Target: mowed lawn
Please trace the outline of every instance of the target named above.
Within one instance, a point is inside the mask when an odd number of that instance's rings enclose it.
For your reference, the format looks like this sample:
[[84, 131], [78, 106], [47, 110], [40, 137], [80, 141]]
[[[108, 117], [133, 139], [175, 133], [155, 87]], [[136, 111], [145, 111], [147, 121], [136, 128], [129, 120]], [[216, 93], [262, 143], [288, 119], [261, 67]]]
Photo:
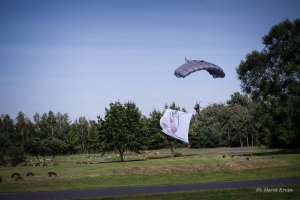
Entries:
[[[4, 193], [11, 192], [26, 192], [80, 189], [135, 186], [158, 185], [169, 185], [191, 183], [218, 182], [223, 181], [263, 179], [300, 176], [300, 154], [296, 151], [286, 151], [278, 152], [273, 150], [261, 149], [252, 149], [256, 152], [250, 153], [229, 153], [221, 152], [225, 149], [220, 149], [220, 152], [199, 152], [187, 149], [178, 149], [178, 157], [170, 157], [170, 150], [165, 150], [147, 151], [142, 154], [126, 153], [125, 162], [118, 162], [119, 157], [115, 154], [111, 154], [103, 156], [100, 154], [89, 154], [69, 156], [60, 156], [55, 159], [59, 166], [53, 166], [49, 160], [46, 167], [25, 166], [13, 167], [1, 167], [0, 171], [3, 181], [0, 185], [0, 192]], [[11, 174], [15, 172], [20, 173], [24, 180], [16, 181], [11, 178]], [[49, 178], [47, 172], [55, 172], [59, 176]], [[30, 158], [28, 162], [34, 165], [35, 163], [34, 158]], [[35, 176], [26, 176], [30, 171]]]

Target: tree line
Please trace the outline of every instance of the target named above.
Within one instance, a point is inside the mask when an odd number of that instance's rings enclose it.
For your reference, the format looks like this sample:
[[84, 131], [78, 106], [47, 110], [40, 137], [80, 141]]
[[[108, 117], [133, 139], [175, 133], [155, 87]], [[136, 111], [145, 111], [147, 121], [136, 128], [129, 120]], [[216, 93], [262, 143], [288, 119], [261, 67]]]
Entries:
[[[168, 108], [184, 111], [187, 111], [174, 103], [166, 104], [162, 111], [157, 110], [153, 110], [148, 117], [142, 115], [140, 110], [134, 102], [128, 102], [123, 104], [118, 101], [110, 104], [106, 109], [104, 117], [98, 116], [98, 121], [88, 120], [84, 117], [80, 117], [72, 123], [67, 113], [55, 113], [50, 111], [41, 115], [37, 113], [33, 116], [33, 121], [26, 117], [23, 112], [19, 112], [16, 118], [12, 119], [8, 114], [0, 116], [0, 143], [1, 141], [0, 158], [3, 165], [9, 161], [12, 165], [16, 165], [25, 160], [27, 154], [36, 157], [37, 161], [44, 162], [46, 156], [51, 156], [53, 162], [56, 155], [87, 153], [97, 153], [116, 152], [120, 154], [121, 161], [123, 161], [125, 151], [132, 151], [138, 153], [142, 150], [150, 150], [155, 149], [170, 148], [174, 155], [174, 148], [189, 146], [185, 143], [177, 140], [168, 136], [163, 133], [159, 123], [164, 111]], [[270, 133], [268, 121], [272, 119], [260, 109], [260, 105], [250, 99], [248, 95], [238, 93], [234, 93], [226, 103], [212, 104], [200, 110], [200, 112], [194, 114], [191, 121], [189, 134], [190, 148], [199, 148], [227, 146], [228, 147], [258, 146], [263, 145], [271, 147], [273, 143]]]
[[[300, 26], [300, 19], [292, 21], [286, 20], [271, 28], [270, 32], [263, 39], [265, 47], [262, 51], [254, 51], [247, 55], [237, 68], [238, 77], [241, 82], [242, 93], [234, 93], [226, 103], [212, 104], [200, 110], [192, 117], [189, 134], [190, 148], [196, 148], [226, 146], [230, 147], [241, 146], [258, 146], [262, 145], [273, 148], [295, 148], [300, 146]], [[35, 156], [38, 161], [43, 161], [46, 156], [51, 156], [54, 162], [56, 155], [63, 154], [92, 153], [97, 152], [105, 153], [110, 152], [116, 152], [120, 154], [120, 159], [123, 161], [125, 151], [139, 152], [145, 149], [153, 149], [170, 148], [173, 155], [175, 147], [184, 147], [188, 145], [163, 134], [159, 122], [164, 111], [168, 108], [185, 111], [185, 109], [174, 103], [166, 104], [163, 110], [153, 110], [148, 117], [143, 115], [137, 105], [131, 101], [124, 103], [118, 101], [108, 105], [103, 117], [99, 116], [97, 121], [89, 120], [82, 116], [72, 122], [67, 113], [56, 113], [50, 111], [41, 115], [37, 113], [30, 120], [23, 112], [19, 112], [15, 120], [7, 114], [2, 114], [0, 118], [0, 164], [10, 163], [15, 165], [25, 160], [26, 155]]]

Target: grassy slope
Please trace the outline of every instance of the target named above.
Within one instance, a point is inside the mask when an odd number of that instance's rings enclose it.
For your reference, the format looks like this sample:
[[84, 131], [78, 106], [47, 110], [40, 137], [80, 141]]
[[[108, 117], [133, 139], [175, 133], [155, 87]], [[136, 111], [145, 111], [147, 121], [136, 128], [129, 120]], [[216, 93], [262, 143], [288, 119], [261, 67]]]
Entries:
[[[248, 160], [246, 155], [239, 154], [232, 158], [229, 154], [223, 159], [223, 153], [195, 153], [181, 157], [171, 158], [146, 159], [135, 155], [127, 154], [127, 160], [139, 160], [141, 161], [119, 162], [103, 162], [105, 158], [98, 155], [63, 156], [58, 158], [60, 166], [34, 167], [14, 167], [0, 168], [0, 174], [4, 180], [0, 188], [0, 192], [25, 192], [77, 189], [91, 188], [112, 187], [139, 186], [146, 185], [167, 185], [185, 183], [215, 182], [220, 181], [256, 179], [275, 178], [281, 177], [300, 176], [300, 154], [280, 153], [279, 154], [265, 150], [264, 151], [260, 151]], [[24, 181], [16, 182], [9, 177], [13, 172], [17, 172], [23, 175]], [[165, 157], [170, 152], [162, 150], [153, 157]], [[53, 178], [48, 178], [47, 174], [50, 170], [57, 173], [59, 177]], [[86, 161], [90, 164], [84, 165], [76, 165], [77, 161]], [[110, 155], [106, 161], [115, 160], [117, 155]], [[24, 176], [29, 172], [33, 172], [36, 176], [30, 177]]]

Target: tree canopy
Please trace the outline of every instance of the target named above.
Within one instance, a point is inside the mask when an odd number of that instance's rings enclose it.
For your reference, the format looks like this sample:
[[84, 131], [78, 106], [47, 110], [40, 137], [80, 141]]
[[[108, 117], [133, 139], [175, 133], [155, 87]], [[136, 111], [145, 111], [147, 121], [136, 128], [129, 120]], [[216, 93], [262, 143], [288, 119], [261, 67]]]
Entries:
[[300, 19], [293, 20], [295, 21], [286, 20], [272, 27], [269, 33], [263, 37], [263, 43], [266, 47], [261, 51], [254, 51], [247, 55], [245, 60], [241, 62], [237, 69], [238, 77], [241, 81], [241, 86], [244, 92], [250, 95], [252, 99], [260, 103], [266, 104], [265, 108], [267, 113], [269, 113], [275, 125], [270, 128], [273, 135], [270, 136], [270, 146], [278, 146], [285, 147], [298, 145], [300, 140], [300, 127], [299, 123], [300, 119]]
[[125, 160], [124, 159], [124, 151], [129, 150], [138, 153], [142, 148], [143, 141], [142, 132], [142, 128], [141, 113], [137, 106], [132, 102], [128, 102], [123, 105], [119, 101], [110, 104], [109, 108], [105, 108], [105, 115], [103, 119], [100, 116], [98, 122], [99, 123], [100, 139], [100, 151], [103, 153], [114, 151], [116, 151], [119, 153], [121, 161]]

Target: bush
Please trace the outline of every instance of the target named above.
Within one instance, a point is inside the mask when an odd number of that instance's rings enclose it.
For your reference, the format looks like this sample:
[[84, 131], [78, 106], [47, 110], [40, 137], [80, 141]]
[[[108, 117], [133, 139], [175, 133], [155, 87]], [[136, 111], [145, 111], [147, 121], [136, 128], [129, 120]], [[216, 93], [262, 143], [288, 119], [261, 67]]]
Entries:
[[215, 129], [204, 126], [197, 130], [196, 134], [193, 134], [191, 138], [191, 144], [192, 148], [212, 148], [222, 146], [222, 141], [220, 133], [216, 130]]
[[0, 153], [0, 166], [5, 166], [7, 164], [7, 160], [5, 159], [4, 155]]
[[20, 163], [24, 162], [26, 159], [25, 153], [24, 152], [24, 148], [22, 146], [18, 147], [19, 146], [13, 146], [9, 151], [10, 162], [12, 166], [16, 166]]

